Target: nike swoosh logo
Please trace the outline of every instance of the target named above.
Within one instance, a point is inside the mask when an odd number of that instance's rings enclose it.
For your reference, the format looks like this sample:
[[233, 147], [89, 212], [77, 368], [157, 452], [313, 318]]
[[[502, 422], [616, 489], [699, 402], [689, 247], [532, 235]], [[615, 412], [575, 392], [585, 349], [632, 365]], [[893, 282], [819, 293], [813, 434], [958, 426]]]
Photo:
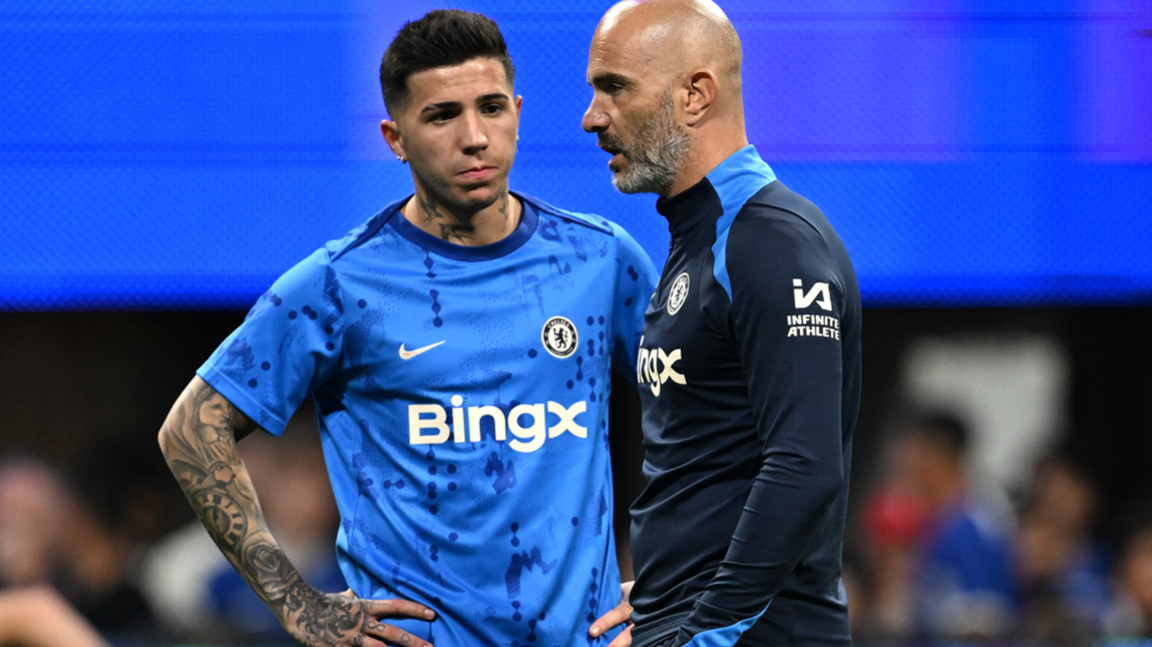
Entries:
[[446, 342], [445, 340], [421, 348], [410, 350], [406, 350], [405, 346], [402, 342], [399, 352], [401, 359], [406, 360], [410, 359]]

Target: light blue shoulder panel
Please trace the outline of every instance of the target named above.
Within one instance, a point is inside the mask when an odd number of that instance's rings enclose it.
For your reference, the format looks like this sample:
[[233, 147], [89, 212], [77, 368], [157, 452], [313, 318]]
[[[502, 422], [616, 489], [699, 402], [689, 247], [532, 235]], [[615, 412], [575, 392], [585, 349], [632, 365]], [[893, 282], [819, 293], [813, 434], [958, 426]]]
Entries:
[[724, 211], [717, 221], [716, 240], [712, 248], [714, 256], [714, 276], [723, 287], [731, 300], [732, 290], [726, 262], [726, 246], [730, 229], [737, 215], [747, 201], [764, 187], [776, 179], [774, 172], [760, 157], [753, 146], [749, 145], [736, 152], [710, 172], [707, 177], [719, 196]]

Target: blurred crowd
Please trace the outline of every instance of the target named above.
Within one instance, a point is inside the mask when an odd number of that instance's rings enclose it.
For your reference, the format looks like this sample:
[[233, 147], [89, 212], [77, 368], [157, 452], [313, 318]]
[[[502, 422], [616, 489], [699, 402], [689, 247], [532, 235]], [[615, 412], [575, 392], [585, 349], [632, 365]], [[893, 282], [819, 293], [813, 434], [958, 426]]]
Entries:
[[1018, 492], [1006, 492], [973, 476], [968, 458], [971, 433], [962, 419], [948, 412], [930, 412], [908, 419], [889, 440], [881, 484], [857, 501], [859, 525], [853, 550], [846, 557], [845, 580], [849, 595], [854, 637], [863, 644], [924, 644], [943, 640], [1003, 644], [1090, 645], [1104, 637], [1152, 637], [1152, 516], [1138, 509], [1131, 512], [1123, 538], [1110, 544], [1100, 540], [1099, 490], [1072, 454], [1058, 446], [1050, 449], [1035, 463]]
[[[1074, 457], [1055, 447], [1033, 465], [1022, 490], [1006, 494], [973, 476], [968, 458], [971, 435], [963, 420], [947, 413], [927, 413], [904, 423], [888, 440], [883, 464], [866, 466], [879, 475], [878, 484], [852, 502], [858, 523], [849, 536], [844, 570], [855, 638], [861, 645], [926, 645], [940, 639], [1002, 644], [1087, 645], [1104, 636], [1152, 636], [1152, 517], [1135, 513], [1123, 540], [1106, 543], [1099, 538], [1099, 491]], [[65, 471], [34, 455], [13, 453], [0, 457], [0, 645], [67, 644], [80, 647], [116, 645], [290, 643], [276, 621], [220, 554], [181, 496], [150, 436], [129, 446], [109, 442], [81, 453], [82, 459]], [[347, 589], [335, 563], [333, 547], [338, 521], [315, 429], [292, 431], [279, 440], [259, 433], [239, 444], [271, 527], [293, 561], [311, 584], [330, 592]]]
[[[112, 442], [82, 454], [83, 458], [65, 471], [34, 455], [12, 453], [0, 458], [0, 646], [70, 645], [74, 647], [139, 646], [195, 642], [203, 644], [292, 643], [277, 621], [223, 557], [180, 494], [151, 435], [128, 447]], [[338, 521], [321, 451], [314, 435], [288, 434], [281, 440], [258, 433], [240, 443], [240, 450], [256, 485], [267, 520], [288, 555], [310, 583], [329, 592], [347, 589], [335, 561], [334, 544]]]

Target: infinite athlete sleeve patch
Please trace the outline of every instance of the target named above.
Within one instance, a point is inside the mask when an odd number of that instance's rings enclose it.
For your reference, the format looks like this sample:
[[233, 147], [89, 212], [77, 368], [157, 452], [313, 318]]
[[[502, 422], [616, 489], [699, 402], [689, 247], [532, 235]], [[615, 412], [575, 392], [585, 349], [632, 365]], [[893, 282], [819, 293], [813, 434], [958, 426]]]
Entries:
[[[819, 337], [840, 340], [840, 320], [833, 315], [811, 314], [787, 315], [788, 337]], [[829, 282], [815, 282], [809, 290], [805, 291], [802, 279], [794, 278], [793, 283], [794, 306], [798, 310], [806, 309], [814, 305], [825, 311], [833, 311]]]

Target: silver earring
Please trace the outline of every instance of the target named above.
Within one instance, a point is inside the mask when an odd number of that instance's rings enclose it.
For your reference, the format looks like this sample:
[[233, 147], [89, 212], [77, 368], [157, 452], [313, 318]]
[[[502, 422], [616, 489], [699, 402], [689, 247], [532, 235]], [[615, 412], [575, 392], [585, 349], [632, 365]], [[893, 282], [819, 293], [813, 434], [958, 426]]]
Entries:
[[401, 155], [397, 155], [397, 160], [401, 162], [402, 164], [407, 162], [407, 158], [405, 156]]

